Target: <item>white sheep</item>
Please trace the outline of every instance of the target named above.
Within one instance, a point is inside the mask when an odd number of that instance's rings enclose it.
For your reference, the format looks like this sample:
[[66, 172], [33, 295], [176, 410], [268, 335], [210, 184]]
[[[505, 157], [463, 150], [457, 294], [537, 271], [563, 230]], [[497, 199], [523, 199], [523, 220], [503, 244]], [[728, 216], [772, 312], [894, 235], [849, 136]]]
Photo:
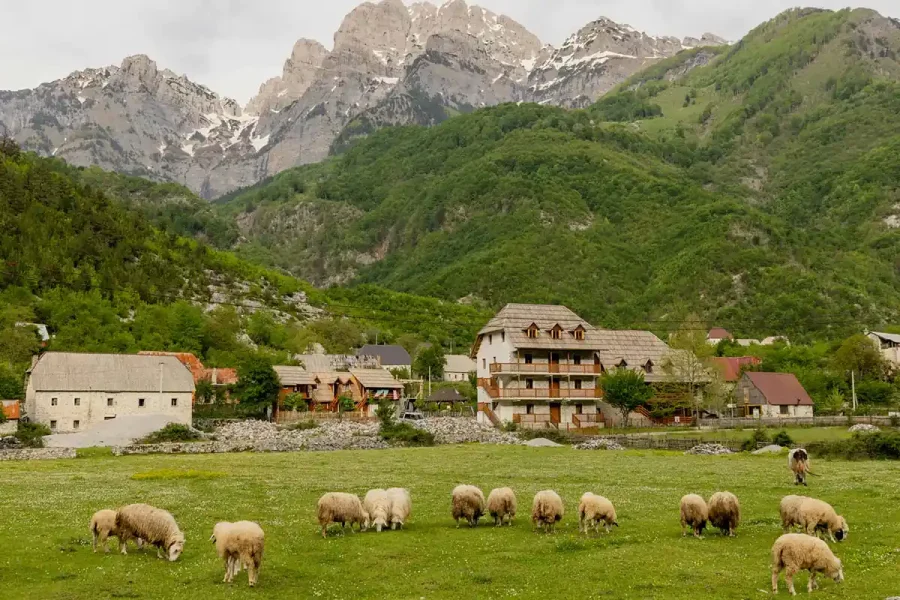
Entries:
[[832, 542], [843, 541], [848, 538], [849, 530], [847, 522], [842, 516], [838, 515], [831, 505], [823, 501], [813, 498], [805, 498], [800, 504], [798, 511], [798, 523], [808, 535], [815, 535], [819, 532], [828, 535]]
[[487, 500], [487, 511], [494, 520], [495, 526], [502, 526], [505, 519], [510, 527], [517, 510], [517, 502], [515, 494], [511, 488], [505, 487], [493, 489], [490, 493]]
[[793, 582], [793, 577], [799, 570], [806, 570], [810, 572], [808, 587], [810, 593], [818, 587], [815, 578], [818, 573], [823, 573], [839, 584], [844, 579], [841, 561], [834, 555], [826, 543], [818, 538], [802, 534], [783, 534], [774, 544], [772, 548], [772, 590], [775, 595], [778, 591], [778, 579], [780, 572], [784, 570], [789, 591], [792, 595], [796, 595]]
[[452, 492], [451, 505], [452, 515], [459, 528], [459, 519], [465, 519], [471, 527], [477, 526], [477, 522], [484, 513], [485, 502], [483, 493], [479, 488], [469, 485], [458, 485]]
[[562, 499], [555, 491], [549, 490], [545, 490], [537, 493], [534, 498], [532, 506], [532, 520], [533, 526], [538, 527], [547, 532], [553, 532], [556, 523], [560, 521], [564, 515], [564, 507]]
[[224, 582], [231, 583], [234, 577], [240, 570], [242, 565], [248, 572], [249, 586], [254, 587], [258, 580], [258, 575], [264, 551], [264, 533], [262, 529], [257, 523], [246, 521], [241, 521], [236, 523], [220, 522], [215, 525], [210, 541], [215, 543], [218, 556], [225, 561], [225, 575]]
[[579, 516], [579, 531], [583, 531], [587, 535], [592, 528], [596, 533], [600, 522], [604, 523], [605, 532], [609, 533], [612, 526], [619, 526], [614, 506], [607, 498], [588, 492], [581, 497], [578, 510]]
[[366, 527], [370, 525], [375, 527], [377, 532], [380, 532], [388, 527], [389, 522], [392, 510], [391, 501], [386, 491], [382, 489], [369, 490], [365, 496], [363, 502], [363, 507], [369, 518], [369, 522]]
[[714, 493], [708, 503], [708, 520], [711, 525], [721, 530], [723, 534], [734, 537], [734, 533], [740, 522], [741, 513], [738, 498], [733, 494], [727, 491]]
[[411, 497], [408, 490], [401, 488], [391, 488], [386, 491], [391, 504], [390, 523], [392, 530], [397, 529], [402, 529], [411, 513]]
[[367, 527], [369, 522], [369, 516], [364, 509], [358, 496], [352, 494], [331, 492], [323, 495], [317, 503], [317, 516], [323, 538], [326, 537], [327, 526], [332, 523], [340, 523], [343, 530], [347, 522], [351, 524], [351, 533], [353, 524], [358, 524], [361, 530]]
[[681, 522], [683, 537], [686, 535], [686, 528], [690, 527], [695, 537], [702, 540], [702, 533], [708, 522], [708, 508], [706, 502], [700, 495], [693, 494], [683, 496], [680, 503], [680, 508]]
[[[104, 551], [108, 553], [109, 549], [107, 542], [109, 537], [114, 537], [119, 538], [119, 532], [116, 526], [116, 521], [117, 511], [107, 509], [96, 512], [92, 517], [90, 525], [90, 529], [92, 534], [92, 548], [95, 553], [97, 550], [98, 543], [104, 547]], [[143, 546], [143, 539], [137, 538], [136, 542], [139, 549]]]
[[144, 504], [131, 504], [119, 509], [116, 518], [116, 527], [119, 532], [120, 547], [122, 554], [127, 554], [126, 544], [129, 539], [138, 538], [156, 546], [158, 558], [166, 558], [173, 563], [184, 550], [185, 538], [172, 515], [167, 511]]
[[800, 525], [800, 507], [803, 501], [809, 498], [804, 496], [794, 495], [788, 495], [783, 498], [780, 503], [780, 514], [782, 522], [783, 533], [789, 533], [794, 526]]
[[810, 469], [809, 456], [808, 452], [802, 448], [789, 450], [788, 457], [788, 466], [795, 476], [795, 485], [809, 486], [806, 482], [806, 476]]

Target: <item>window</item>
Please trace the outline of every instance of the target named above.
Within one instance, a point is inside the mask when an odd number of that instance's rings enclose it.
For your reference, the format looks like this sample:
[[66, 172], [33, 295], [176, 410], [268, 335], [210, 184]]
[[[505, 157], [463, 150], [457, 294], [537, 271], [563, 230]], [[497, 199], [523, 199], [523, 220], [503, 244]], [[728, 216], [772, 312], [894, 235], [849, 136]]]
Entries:
[[654, 366], [652, 361], [648, 361], [643, 367], [644, 371], [649, 374], [653, 372], [653, 366]]
[[528, 338], [532, 338], [533, 339], [538, 337], [538, 328], [536, 324], [532, 324], [527, 330], [527, 334]]
[[583, 384], [582, 380], [579, 379], [574, 381], [574, 389], [581, 390], [582, 388], [582, 384]]
[[583, 328], [579, 327], [574, 332], [574, 336], [576, 340], [581, 340], [582, 342], [585, 338], [585, 331]]
[[51, 420], [50, 422], [50, 426], [51, 430], [56, 430], [57, 428], [57, 421], [55, 420]]
[[579, 415], [583, 414], [583, 404], [579, 403], [578, 402], [575, 406], [575, 413]]
[[106, 421], [113, 420], [117, 417], [113, 416], [107, 416], [103, 418]]
[[534, 389], [534, 380], [532, 379], [526, 379], [526, 389]]
[[74, 398], [74, 405], [76, 406], [80, 406], [81, 400], [80, 398]]
[[58, 398], [52, 398], [51, 401], [51, 406], [57, 406], [58, 404]]
[[492, 344], [492, 338], [493, 338], [492, 334], [489, 334], [488, 337], [488, 344]]
[[78, 420], [74, 420], [73, 423], [73, 429], [77, 430], [80, 426], [80, 421]]
[[178, 405], [178, 399], [176, 398], [172, 398], [171, 401], [171, 406], [173, 407], [177, 407]]
[[113, 407], [114, 405], [114, 398], [107, 398], [107, 406], [109, 407]]
[[561, 339], [562, 334], [562, 330], [557, 324], [551, 331], [551, 338], [554, 339]]
[[486, 366], [486, 358], [481, 359], [483, 360], [483, 369], [484, 369], [488, 368]]
[[533, 355], [529, 354], [525, 354], [524, 358], [525, 360], [525, 364], [533, 364]]
[[526, 414], [530, 415], [534, 414], [534, 406], [533, 404], [529, 404], [527, 405], [526, 406]]
[[787, 405], [784, 405], [780, 406], [780, 414], [783, 415], [788, 415], [789, 413], [789, 406]]
[[501, 333], [501, 342], [505, 342], [505, 331], [504, 331], [502, 332]]
[[141, 408], [145, 407], [145, 399], [141, 398], [139, 399], [138, 400], [138, 406]]
[[573, 358], [573, 364], [576, 365], [581, 365], [582, 363], [582, 357], [579, 355], [575, 355]]

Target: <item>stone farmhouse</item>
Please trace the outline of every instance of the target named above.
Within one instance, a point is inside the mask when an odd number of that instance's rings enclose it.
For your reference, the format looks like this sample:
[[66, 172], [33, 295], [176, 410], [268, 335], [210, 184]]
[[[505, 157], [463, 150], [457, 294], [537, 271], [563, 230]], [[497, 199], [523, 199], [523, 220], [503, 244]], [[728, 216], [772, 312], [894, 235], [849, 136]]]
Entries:
[[734, 390], [734, 400], [740, 416], [757, 418], [772, 417], [814, 417], [813, 401], [794, 374], [789, 373], [745, 372], [741, 377]]
[[463, 382], [469, 380], [469, 374], [476, 371], [475, 361], [470, 357], [466, 355], [446, 355], [445, 360], [444, 377], [444, 381], [451, 382]]
[[32, 421], [45, 424], [55, 433], [67, 433], [86, 429], [95, 424], [125, 415], [164, 415], [179, 423], [190, 424], [192, 419], [192, 400], [195, 388], [191, 372], [174, 356], [154, 356], [49, 352], [35, 358], [27, 373], [25, 407], [25, 413]]
[[876, 332], [870, 332], [866, 334], [880, 350], [885, 360], [889, 362], [894, 367], [900, 367], [900, 334], [896, 334]]

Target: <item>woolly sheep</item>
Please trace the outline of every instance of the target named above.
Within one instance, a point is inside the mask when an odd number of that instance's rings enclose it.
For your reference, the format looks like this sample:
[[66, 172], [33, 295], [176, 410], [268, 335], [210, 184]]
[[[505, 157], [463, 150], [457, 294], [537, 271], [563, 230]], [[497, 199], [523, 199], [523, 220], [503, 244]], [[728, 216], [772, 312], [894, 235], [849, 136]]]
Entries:
[[710, 524], [717, 528], [730, 537], [734, 537], [734, 532], [740, 522], [740, 505], [737, 497], [733, 494], [727, 491], [714, 493], [708, 504], [708, 519]]
[[401, 488], [391, 488], [386, 491], [391, 504], [390, 523], [392, 530], [397, 529], [402, 529], [411, 512], [411, 497], [408, 490]]
[[358, 524], [361, 530], [369, 525], [369, 515], [365, 510], [358, 496], [352, 494], [331, 492], [324, 494], [317, 503], [317, 516], [323, 538], [326, 537], [327, 526], [332, 523], [341, 523], [342, 530], [349, 521], [352, 530], [353, 524]]
[[780, 507], [780, 514], [782, 522], [783, 533], [789, 533], [792, 528], [800, 524], [800, 514], [799, 516], [800, 505], [808, 497], [796, 495], [788, 495], [781, 500]]
[[[104, 547], [104, 551], [108, 553], [109, 549], [107, 542], [109, 537], [114, 537], [119, 538], [119, 532], [116, 526], [116, 521], [117, 511], [107, 509], [96, 512], [92, 517], [90, 525], [90, 529], [92, 534], [92, 548], [95, 553], [97, 550], [98, 542]], [[143, 540], [137, 537], [136, 541], [139, 549], [143, 544]]]
[[789, 591], [792, 595], [796, 595], [793, 582], [793, 577], [799, 570], [806, 570], [810, 572], [808, 587], [810, 593], [818, 587], [815, 578], [820, 571], [838, 583], [844, 580], [841, 560], [837, 559], [825, 542], [817, 538], [807, 535], [791, 533], [782, 535], [774, 544], [772, 548], [772, 590], [775, 595], [778, 591], [778, 579], [780, 572], [784, 570]]
[[254, 587], [257, 582], [264, 549], [264, 533], [262, 529], [257, 523], [246, 521], [241, 521], [236, 523], [220, 522], [215, 525], [210, 540], [215, 543], [218, 556], [225, 561], [225, 575], [224, 582], [231, 583], [234, 577], [240, 570], [242, 565], [248, 572], [249, 586]]
[[185, 538], [172, 515], [167, 511], [144, 504], [132, 504], [118, 509], [116, 521], [116, 526], [119, 531], [120, 546], [122, 554], [127, 554], [126, 543], [129, 539], [138, 538], [157, 547], [158, 558], [164, 558], [163, 549], [166, 557], [171, 563], [177, 560], [184, 548]]
[[684, 537], [686, 534], [686, 527], [690, 527], [693, 531], [695, 537], [702, 539], [702, 533], [707, 524], [708, 518], [708, 508], [706, 502], [701, 496], [694, 494], [690, 494], [684, 496], [681, 500], [680, 507], [682, 531]]
[[809, 486], [806, 482], [806, 476], [810, 469], [809, 460], [809, 453], [804, 449], [798, 448], [790, 451], [788, 455], [788, 466], [795, 476], [795, 485]]
[[532, 508], [532, 519], [533, 525], [547, 531], [552, 532], [556, 523], [562, 519], [564, 515], [564, 508], [563, 501], [557, 493], [551, 490], [545, 490], [537, 493], [534, 498]]
[[511, 488], [505, 487], [493, 489], [490, 493], [487, 500], [487, 511], [494, 520], [495, 526], [502, 526], [505, 520], [510, 527], [517, 510], [517, 502], [515, 494]]
[[381, 532], [383, 528], [387, 529], [392, 512], [391, 501], [386, 491], [382, 489], [369, 490], [365, 496], [363, 502], [363, 507], [369, 518], [366, 527], [367, 529], [369, 525], [375, 526], [377, 532]]
[[604, 523], [605, 532], [609, 533], [612, 526], [619, 526], [617, 520], [615, 509], [613, 505], [607, 498], [587, 492], [581, 498], [578, 510], [579, 516], [579, 531], [583, 531], [587, 535], [592, 528], [596, 532], [601, 521]]
[[798, 522], [802, 529], [809, 535], [814, 535], [819, 531], [828, 535], [832, 542], [846, 540], [849, 533], [849, 528], [845, 519], [836, 512], [830, 504], [814, 498], [806, 498], [800, 504], [798, 511]]
[[479, 488], [469, 485], [458, 485], [452, 492], [452, 516], [456, 521], [459, 528], [459, 519], [465, 519], [471, 527], [475, 527], [479, 519], [484, 513], [485, 502], [483, 493]]

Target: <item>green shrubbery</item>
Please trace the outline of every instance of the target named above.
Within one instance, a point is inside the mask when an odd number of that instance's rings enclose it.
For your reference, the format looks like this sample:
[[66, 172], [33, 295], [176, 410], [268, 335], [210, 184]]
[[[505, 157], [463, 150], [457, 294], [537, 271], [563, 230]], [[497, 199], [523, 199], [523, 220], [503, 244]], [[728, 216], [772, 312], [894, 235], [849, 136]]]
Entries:
[[25, 422], [19, 421], [18, 428], [15, 437], [21, 442], [23, 446], [33, 448], [39, 448], [43, 447], [43, 437], [51, 434], [50, 429], [45, 425], [39, 423], [29, 422]]
[[761, 445], [769, 444], [771, 441], [769, 434], [765, 429], [760, 427], [753, 431], [749, 439], [745, 440], [742, 445], [742, 451], [754, 451]]
[[772, 439], [772, 443], [781, 446], [785, 447], [789, 447], [793, 445], [794, 441], [788, 433], [787, 431], [783, 430], [777, 433]]
[[815, 456], [842, 458], [852, 460], [879, 459], [900, 460], [900, 432], [894, 431], [880, 431], [878, 432], [858, 432], [849, 440], [813, 443], [807, 445], [807, 449]]
[[379, 436], [383, 439], [391, 443], [409, 446], [433, 446], [435, 442], [434, 435], [427, 431], [415, 427], [407, 423], [397, 422], [393, 403], [385, 400], [380, 403], [376, 409], [376, 415], [380, 422]]
[[190, 427], [182, 424], [170, 423], [163, 428], [147, 436], [138, 442], [142, 444], [153, 444], [175, 442], [193, 442], [203, 440], [203, 435]]

